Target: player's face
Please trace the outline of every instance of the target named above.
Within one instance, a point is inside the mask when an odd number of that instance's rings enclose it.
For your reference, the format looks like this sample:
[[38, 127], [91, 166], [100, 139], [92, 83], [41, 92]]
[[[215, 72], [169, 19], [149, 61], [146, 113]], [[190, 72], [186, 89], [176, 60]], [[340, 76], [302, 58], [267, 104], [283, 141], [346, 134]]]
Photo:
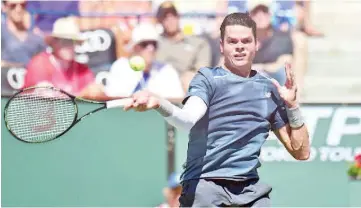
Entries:
[[232, 25], [230, 26], [226, 26], [223, 40], [221, 40], [220, 46], [221, 52], [224, 57], [224, 63], [227, 68], [232, 69], [238, 69], [244, 67], [249, 67], [251, 66], [257, 49], [256, 45], [256, 41], [252, 32], [252, 28], [247, 27], [239, 25]]

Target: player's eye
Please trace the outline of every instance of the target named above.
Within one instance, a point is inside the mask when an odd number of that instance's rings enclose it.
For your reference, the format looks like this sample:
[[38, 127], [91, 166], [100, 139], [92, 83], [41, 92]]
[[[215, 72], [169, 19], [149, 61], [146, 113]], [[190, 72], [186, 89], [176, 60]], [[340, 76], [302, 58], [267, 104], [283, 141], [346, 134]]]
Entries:
[[237, 44], [238, 41], [234, 39], [230, 39], [228, 42], [231, 44]]
[[252, 42], [252, 39], [250, 38], [245, 38], [247, 39], [242, 39], [242, 43], [247, 44]]

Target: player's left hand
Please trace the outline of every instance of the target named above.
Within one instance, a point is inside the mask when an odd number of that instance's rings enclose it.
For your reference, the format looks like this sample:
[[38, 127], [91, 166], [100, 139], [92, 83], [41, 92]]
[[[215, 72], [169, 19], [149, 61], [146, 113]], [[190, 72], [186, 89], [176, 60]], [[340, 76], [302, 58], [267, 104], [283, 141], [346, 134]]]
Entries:
[[298, 106], [297, 93], [297, 87], [294, 74], [292, 70], [291, 65], [288, 63], [285, 64], [286, 78], [286, 82], [284, 86], [282, 86], [274, 79], [272, 79], [273, 84], [276, 86], [281, 98], [282, 98], [287, 106], [287, 107], [291, 108], [296, 107]]

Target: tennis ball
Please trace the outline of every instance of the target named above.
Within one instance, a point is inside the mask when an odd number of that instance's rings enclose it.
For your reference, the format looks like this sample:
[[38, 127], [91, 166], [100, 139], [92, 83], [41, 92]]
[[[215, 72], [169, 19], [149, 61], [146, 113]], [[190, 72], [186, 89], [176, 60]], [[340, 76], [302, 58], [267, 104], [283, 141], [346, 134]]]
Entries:
[[131, 68], [135, 71], [141, 71], [145, 69], [145, 60], [140, 56], [134, 56], [130, 58], [129, 63]]

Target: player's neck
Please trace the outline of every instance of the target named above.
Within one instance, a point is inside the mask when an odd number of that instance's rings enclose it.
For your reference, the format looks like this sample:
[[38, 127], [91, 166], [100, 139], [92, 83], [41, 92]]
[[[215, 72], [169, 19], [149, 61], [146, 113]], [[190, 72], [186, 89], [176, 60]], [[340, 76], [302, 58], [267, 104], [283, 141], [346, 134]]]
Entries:
[[232, 67], [228, 67], [227, 64], [224, 63], [222, 67], [227, 70], [234, 74], [239, 76], [242, 77], [246, 78], [250, 77], [251, 71], [252, 71], [251, 66], [252, 65], [248, 65], [241, 67], [236, 68]]

